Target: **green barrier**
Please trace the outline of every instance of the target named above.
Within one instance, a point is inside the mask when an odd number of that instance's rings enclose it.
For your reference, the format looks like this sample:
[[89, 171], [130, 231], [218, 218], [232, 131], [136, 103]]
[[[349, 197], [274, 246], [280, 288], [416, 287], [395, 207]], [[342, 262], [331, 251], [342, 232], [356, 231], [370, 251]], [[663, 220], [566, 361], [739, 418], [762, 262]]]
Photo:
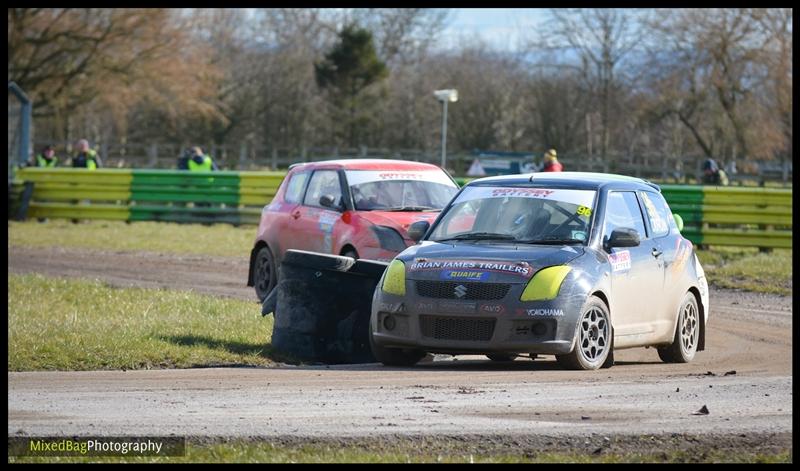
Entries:
[[[259, 224], [262, 208], [272, 200], [285, 176], [284, 172], [192, 172], [171, 170], [105, 169], [92, 170], [65, 168], [24, 168], [17, 171], [9, 196], [9, 209], [13, 205], [23, 182], [35, 182], [28, 217], [186, 222], [245, 224]], [[672, 185], [661, 185], [661, 191], [674, 213], [684, 220], [683, 235], [696, 244], [746, 246], [773, 248], [791, 247], [792, 207], [792, 189], [781, 189]], [[472, 178], [456, 178], [456, 182], [463, 187]]]
[[694, 186], [662, 185], [661, 190], [671, 209], [683, 218], [685, 225], [682, 234], [695, 244], [734, 246], [754, 246], [762, 248], [792, 248], [792, 190], [782, 189]]

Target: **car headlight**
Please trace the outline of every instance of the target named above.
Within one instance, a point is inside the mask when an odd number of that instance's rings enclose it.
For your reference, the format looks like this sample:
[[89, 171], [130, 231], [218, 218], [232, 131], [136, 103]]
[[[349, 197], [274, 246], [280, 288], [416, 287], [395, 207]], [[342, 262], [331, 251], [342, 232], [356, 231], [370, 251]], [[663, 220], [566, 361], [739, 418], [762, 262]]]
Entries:
[[385, 226], [379, 226], [375, 225], [370, 227], [375, 234], [381, 248], [387, 250], [395, 252], [401, 252], [406, 249], [406, 244], [403, 238], [395, 229]]
[[567, 266], [553, 266], [538, 271], [528, 283], [520, 298], [520, 301], [542, 301], [555, 299], [558, 295], [561, 285], [571, 268]]
[[406, 290], [405, 287], [405, 266], [403, 262], [399, 260], [393, 260], [387, 269], [385, 274], [382, 286], [382, 291], [392, 294], [401, 296], [405, 295]]

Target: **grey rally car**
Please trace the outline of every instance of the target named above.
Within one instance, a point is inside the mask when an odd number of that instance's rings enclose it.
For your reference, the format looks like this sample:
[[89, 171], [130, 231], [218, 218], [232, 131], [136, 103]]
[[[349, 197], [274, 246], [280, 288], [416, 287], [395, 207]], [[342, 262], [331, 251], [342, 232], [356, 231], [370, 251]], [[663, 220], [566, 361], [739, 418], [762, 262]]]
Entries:
[[483, 354], [494, 360], [509, 360], [520, 354], [552, 354], [566, 368], [591, 370], [612, 365], [614, 349], [654, 346], [664, 362], [689, 362], [704, 346], [709, 307], [708, 284], [691, 242], [681, 236], [680, 229], [657, 185], [638, 178], [604, 174], [566, 172], [482, 178], [465, 185], [433, 223], [417, 222], [408, 231], [420, 243], [404, 250], [391, 262], [374, 293], [370, 324], [370, 343], [377, 359], [387, 365], [409, 366], [419, 361], [426, 353]]

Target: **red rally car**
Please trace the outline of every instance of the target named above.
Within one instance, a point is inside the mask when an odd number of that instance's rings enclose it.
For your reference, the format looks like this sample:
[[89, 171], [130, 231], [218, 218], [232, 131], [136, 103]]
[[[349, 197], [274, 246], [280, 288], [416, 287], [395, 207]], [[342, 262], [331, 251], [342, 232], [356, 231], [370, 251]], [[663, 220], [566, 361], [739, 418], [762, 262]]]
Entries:
[[432, 223], [458, 190], [457, 184], [445, 171], [434, 165], [400, 160], [352, 159], [296, 164], [291, 167], [271, 203], [264, 207], [254, 247], [251, 252], [248, 286], [254, 286], [258, 299], [263, 300], [277, 283], [277, 269], [286, 250], [295, 249], [377, 260], [389, 261], [406, 248], [415, 243], [408, 234], [409, 225], [419, 221]]

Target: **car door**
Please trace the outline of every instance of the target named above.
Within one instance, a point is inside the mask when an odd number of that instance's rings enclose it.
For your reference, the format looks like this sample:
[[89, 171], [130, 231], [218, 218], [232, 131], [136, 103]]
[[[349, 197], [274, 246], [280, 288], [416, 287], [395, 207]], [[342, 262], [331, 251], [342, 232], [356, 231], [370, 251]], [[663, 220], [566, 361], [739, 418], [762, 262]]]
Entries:
[[691, 254], [691, 243], [680, 235], [668, 206], [662, 195], [656, 192], [640, 191], [639, 195], [644, 208], [647, 222], [655, 248], [660, 254], [658, 258], [662, 274], [660, 285], [665, 300], [653, 309], [653, 321], [655, 325], [656, 335], [666, 340], [671, 340], [678, 307], [683, 298], [685, 287], [682, 281], [685, 264]]
[[271, 235], [268, 240], [276, 258], [276, 263], [280, 262], [286, 249], [297, 248], [292, 245], [296, 235], [294, 231], [298, 230], [294, 223], [296, 219], [295, 214], [299, 214], [299, 210], [311, 172], [307, 171], [299, 171], [289, 175], [286, 185], [286, 189], [280, 202], [280, 206], [274, 211], [270, 211], [269, 226], [265, 229]]
[[640, 245], [633, 247], [617, 247], [606, 250], [610, 266], [611, 288], [610, 298], [612, 321], [615, 332], [615, 345], [620, 347], [646, 344], [654, 332], [655, 311], [662, 298], [661, 289], [663, 274], [654, 244], [647, 231], [640, 203], [635, 191], [609, 191], [607, 196], [602, 239], [605, 243], [613, 230], [619, 228], [631, 228], [636, 230], [640, 237]]
[[297, 249], [326, 253], [333, 253], [333, 234], [334, 226], [341, 218], [342, 212], [335, 209], [324, 207], [320, 202], [320, 198], [324, 195], [332, 196], [334, 200], [334, 207], [340, 207], [342, 203], [342, 190], [339, 172], [335, 170], [316, 170], [312, 175], [308, 185], [302, 205], [298, 207], [293, 215], [293, 243]]

